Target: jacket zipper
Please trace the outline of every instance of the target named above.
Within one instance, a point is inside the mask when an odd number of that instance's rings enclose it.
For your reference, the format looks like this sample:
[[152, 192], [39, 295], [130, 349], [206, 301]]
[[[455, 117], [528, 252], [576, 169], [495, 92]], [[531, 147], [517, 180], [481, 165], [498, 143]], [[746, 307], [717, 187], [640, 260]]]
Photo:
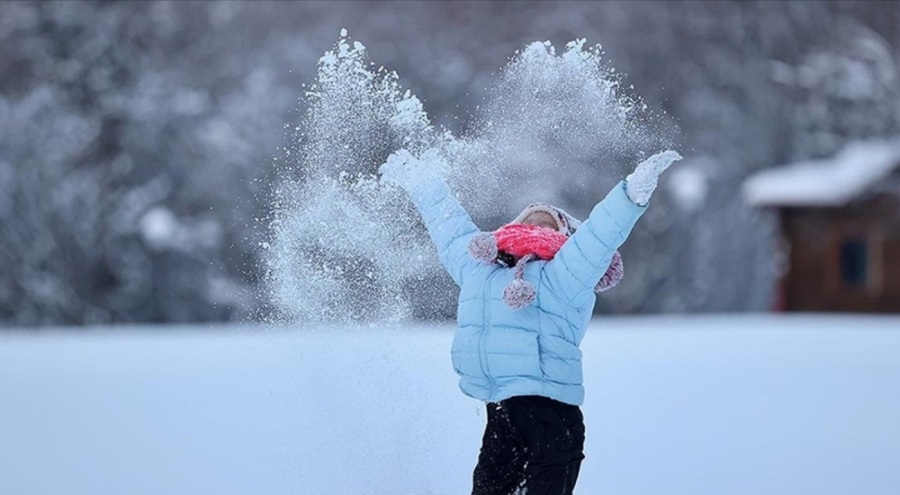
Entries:
[[490, 315], [488, 308], [490, 297], [489, 291], [493, 274], [490, 274], [487, 280], [487, 290], [483, 290], [483, 326], [482, 333], [479, 340], [479, 355], [481, 362], [482, 371], [489, 383], [490, 387], [489, 396], [489, 400], [495, 396], [496, 390], [496, 383], [490, 373], [485, 346], [486, 337], [490, 327]]

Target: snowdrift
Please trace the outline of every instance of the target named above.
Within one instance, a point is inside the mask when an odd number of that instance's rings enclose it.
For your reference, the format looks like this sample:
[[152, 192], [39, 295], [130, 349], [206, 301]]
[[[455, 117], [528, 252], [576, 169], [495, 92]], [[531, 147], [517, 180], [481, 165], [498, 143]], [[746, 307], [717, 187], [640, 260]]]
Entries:
[[[485, 419], [483, 406], [459, 393], [449, 359], [452, 325], [420, 324], [387, 328], [146, 327], [0, 334], [0, 494], [43, 494], [196, 494], [435, 495], [467, 494]], [[810, 494], [896, 494], [900, 477], [900, 318], [817, 316], [693, 317], [614, 318], [595, 320], [585, 340], [587, 453], [576, 492], [587, 495]]]

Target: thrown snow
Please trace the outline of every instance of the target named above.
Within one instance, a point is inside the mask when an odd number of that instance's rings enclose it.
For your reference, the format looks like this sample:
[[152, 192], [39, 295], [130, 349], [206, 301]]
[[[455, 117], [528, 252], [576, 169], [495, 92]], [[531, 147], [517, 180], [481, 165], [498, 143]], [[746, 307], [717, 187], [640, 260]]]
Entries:
[[294, 144], [287, 150], [268, 225], [272, 233], [265, 253], [267, 294], [279, 313], [275, 319], [287, 321], [396, 321], [411, 316], [408, 291], [425, 289], [416, 285], [424, 273], [435, 272], [437, 263], [422, 229], [414, 228], [418, 220], [409, 201], [395, 188], [382, 188], [373, 174], [390, 153], [404, 146], [416, 154], [437, 145], [441, 137], [435, 132], [416, 97], [401, 90], [396, 73], [371, 67], [364, 44], [349, 42], [343, 29], [338, 44], [320, 59], [317, 79], [305, 91], [306, 112], [302, 122], [294, 130]]
[[852, 142], [834, 156], [828, 159], [807, 161], [759, 172], [746, 181], [743, 188], [744, 195], [749, 204], [756, 206], [838, 206], [846, 204], [886, 177], [900, 166], [900, 139]]
[[317, 78], [304, 92], [305, 116], [293, 130], [293, 144], [285, 152], [267, 226], [271, 234], [264, 254], [267, 296], [277, 311], [273, 321], [402, 321], [413, 315], [413, 295], [430, 300], [452, 298], [453, 287], [448, 277], [444, 276], [417, 213], [401, 189], [379, 184], [375, 172], [391, 153], [403, 147], [419, 157], [428, 149], [436, 150], [440, 159], [422, 161], [447, 179], [475, 218], [484, 212], [511, 219], [526, 204], [541, 200], [567, 207], [565, 200], [585, 187], [600, 200], [614, 183], [624, 176], [621, 159], [634, 166], [643, 155], [669, 148], [645, 103], [621, 88], [621, 78], [605, 60], [599, 46], [587, 47], [584, 39], [570, 42], [561, 54], [548, 42], [532, 43], [514, 55], [500, 73], [471, 129], [460, 138], [434, 126], [417, 97], [401, 87], [398, 74], [383, 68], [375, 69], [364, 44], [350, 41], [344, 29], [336, 46], [319, 59]]
[[[448, 360], [452, 326], [419, 324], [392, 328], [137, 327], [79, 331], [0, 334], [0, 493], [20, 495], [186, 494], [445, 495], [467, 493], [485, 419], [482, 404], [462, 396]], [[576, 492], [585, 495], [655, 495], [741, 494], [894, 495], [900, 482], [900, 317], [723, 316], [705, 317], [604, 318], [593, 322], [582, 347], [585, 352], [587, 453]]]

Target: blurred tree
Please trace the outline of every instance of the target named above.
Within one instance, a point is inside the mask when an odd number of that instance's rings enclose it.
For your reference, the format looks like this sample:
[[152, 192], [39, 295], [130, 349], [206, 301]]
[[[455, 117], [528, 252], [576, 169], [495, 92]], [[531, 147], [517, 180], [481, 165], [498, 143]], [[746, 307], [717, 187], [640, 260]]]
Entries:
[[[230, 59], [228, 30], [238, 30], [241, 22], [220, 12], [226, 5], [154, 3], [3, 3], [0, 89], [3, 129], [15, 130], [0, 135], [0, 164], [10, 171], [2, 185], [6, 206], [0, 232], [5, 242], [0, 253], [1, 315], [6, 322], [22, 324], [225, 320], [243, 305], [241, 285], [252, 280], [252, 219], [262, 208], [257, 199], [259, 165], [280, 141], [281, 117], [295, 95], [267, 64], [255, 66], [259, 59]], [[269, 41], [258, 35], [260, 46]]]
[[[625, 249], [628, 278], [601, 302], [610, 311], [715, 311], [765, 309], [770, 303], [774, 269], [773, 219], [746, 208], [735, 194], [744, 178], [760, 168], [831, 152], [847, 140], [897, 133], [898, 108], [896, 52], [900, 37], [900, 3], [852, 1], [794, 2], [103, 2], [0, 2], [0, 323], [20, 325], [221, 320], [245, 317], [262, 301], [253, 299], [260, 269], [257, 234], [268, 212], [269, 190], [277, 182], [276, 148], [286, 145], [301, 109], [294, 108], [301, 84], [312, 80], [318, 57], [333, 44], [342, 26], [369, 46], [374, 61], [396, 70], [438, 123], [458, 132], [467, 129], [496, 73], [515, 51], [531, 41], [549, 39], [558, 47], [577, 37], [603, 43], [612, 64], [647, 102], [676, 118], [684, 136], [685, 163], [666, 177], [650, 211]], [[584, 213], [597, 200], [595, 188], [585, 187], [568, 198], [573, 209]]]

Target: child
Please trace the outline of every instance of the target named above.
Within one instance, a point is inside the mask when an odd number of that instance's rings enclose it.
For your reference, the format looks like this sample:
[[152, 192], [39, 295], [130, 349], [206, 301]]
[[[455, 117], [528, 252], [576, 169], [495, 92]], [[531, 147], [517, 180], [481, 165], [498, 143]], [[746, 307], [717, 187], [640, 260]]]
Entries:
[[584, 397], [580, 344], [592, 313], [596, 291], [611, 287], [622, 274], [617, 250], [645, 210], [660, 174], [681, 156], [673, 151], [658, 153], [643, 162], [596, 205], [583, 225], [559, 208], [543, 204], [530, 205], [513, 222], [491, 234], [481, 233], [436, 172], [441, 159], [435, 150], [426, 151], [419, 160], [404, 149], [390, 156], [381, 168], [382, 180], [404, 187], [421, 214], [444, 267], [459, 286], [458, 324], [451, 350], [453, 367], [460, 376], [459, 386], [466, 395], [487, 402], [487, 423], [473, 481], [473, 495], [509, 495], [517, 492], [532, 495], [571, 495], [583, 456], [584, 426], [580, 407]]

